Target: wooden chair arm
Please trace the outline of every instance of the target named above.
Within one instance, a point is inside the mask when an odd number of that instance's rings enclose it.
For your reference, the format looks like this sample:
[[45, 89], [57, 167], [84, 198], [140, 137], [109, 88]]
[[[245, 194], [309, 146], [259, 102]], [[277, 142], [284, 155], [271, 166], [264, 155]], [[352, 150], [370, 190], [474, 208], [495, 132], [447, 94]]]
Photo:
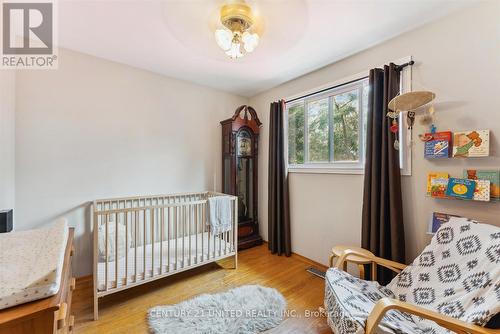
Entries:
[[408, 266], [397, 262], [377, 257], [378, 256], [364, 254], [352, 249], [347, 249], [342, 252], [336, 264], [336, 268], [340, 270], [344, 267], [344, 263], [348, 260], [349, 256], [355, 255], [355, 256], [364, 258], [370, 261], [374, 264], [382, 266], [394, 271], [394, 272], [398, 273], [402, 270]]
[[379, 324], [387, 311], [392, 310], [398, 310], [402, 312], [413, 314], [432, 321], [443, 327], [458, 333], [487, 334], [500, 334], [500, 330], [486, 328], [468, 323], [421, 307], [394, 299], [386, 298], [381, 298], [375, 305], [367, 320], [365, 331], [366, 334], [375, 334]]

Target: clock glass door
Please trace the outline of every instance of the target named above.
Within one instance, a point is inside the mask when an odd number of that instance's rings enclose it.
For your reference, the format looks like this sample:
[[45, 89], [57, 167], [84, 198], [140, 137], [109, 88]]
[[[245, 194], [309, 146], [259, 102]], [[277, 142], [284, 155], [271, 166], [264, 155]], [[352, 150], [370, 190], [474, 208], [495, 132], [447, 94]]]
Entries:
[[237, 152], [236, 175], [238, 204], [238, 214], [240, 222], [248, 221], [254, 219], [253, 196], [253, 173], [252, 136], [245, 128], [237, 134]]

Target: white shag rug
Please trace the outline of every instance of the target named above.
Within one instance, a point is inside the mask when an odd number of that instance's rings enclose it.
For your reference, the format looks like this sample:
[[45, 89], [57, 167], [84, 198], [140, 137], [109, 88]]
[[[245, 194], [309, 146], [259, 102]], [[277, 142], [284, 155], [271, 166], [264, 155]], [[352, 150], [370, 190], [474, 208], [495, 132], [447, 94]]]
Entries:
[[255, 285], [245, 285], [222, 293], [214, 294], [204, 294], [175, 305], [158, 306], [150, 309], [148, 315], [149, 326], [152, 333], [159, 334], [192, 334], [196, 333], [211, 334], [253, 334], [273, 328], [280, 324], [283, 319], [286, 308], [286, 300], [276, 289]]

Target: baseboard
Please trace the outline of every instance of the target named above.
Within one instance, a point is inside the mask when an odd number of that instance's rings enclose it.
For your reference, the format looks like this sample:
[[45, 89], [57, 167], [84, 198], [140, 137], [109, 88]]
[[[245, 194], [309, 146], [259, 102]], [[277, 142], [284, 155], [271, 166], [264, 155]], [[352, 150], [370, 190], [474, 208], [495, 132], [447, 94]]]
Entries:
[[[291, 258], [292, 257], [301, 260], [301, 261], [316, 267], [324, 271], [326, 271], [329, 267], [313, 260], [302, 255], [292, 252]], [[263, 241], [263, 244], [265, 244], [267, 248], [268, 242], [269, 241]]]
[[300, 260], [313, 266], [317, 267], [322, 270], [325, 271], [328, 269], [328, 266], [326, 266], [313, 260], [298, 254], [292, 252], [292, 257]]
[[93, 280], [93, 275], [91, 274], [83, 276], [81, 276], [76, 278], [76, 281], [80, 283], [82, 282], [91, 281]]

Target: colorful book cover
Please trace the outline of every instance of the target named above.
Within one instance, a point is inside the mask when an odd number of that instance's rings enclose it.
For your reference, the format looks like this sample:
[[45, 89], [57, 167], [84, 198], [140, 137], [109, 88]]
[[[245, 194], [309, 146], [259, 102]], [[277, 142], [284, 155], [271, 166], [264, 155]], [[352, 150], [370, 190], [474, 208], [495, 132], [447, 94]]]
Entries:
[[464, 178], [475, 180], [490, 180], [490, 197], [491, 201], [496, 201], [496, 202], [500, 201], [500, 170], [481, 170], [469, 169], [464, 171]]
[[424, 158], [449, 158], [451, 155], [451, 144], [452, 134], [449, 130], [444, 132], [437, 132], [433, 134], [429, 133], [424, 134], [427, 137], [432, 137], [431, 140], [425, 142], [424, 151]]
[[455, 132], [453, 136], [453, 157], [482, 157], [489, 156], [489, 130], [471, 130], [473, 131], [459, 132]]
[[474, 180], [455, 178], [450, 178], [448, 182], [448, 186], [446, 190], [446, 196], [469, 200], [473, 199], [476, 187], [476, 181]]
[[431, 184], [433, 178], [438, 178], [447, 179], [449, 178], [449, 174], [444, 172], [429, 172], [427, 178], [427, 195], [430, 196], [432, 195], [431, 192], [432, 185]]
[[450, 179], [447, 177], [435, 177], [431, 179], [431, 195], [432, 197], [441, 198], [446, 198], [446, 193], [448, 185]]
[[490, 201], [490, 181], [488, 180], [476, 180], [476, 186], [474, 194], [473, 199], [477, 201]]
[[448, 223], [451, 217], [460, 217], [462, 216], [447, 214], [445, 213], [433, 212], [432, 218], [431, 225], [429, 229], [429, 233], [434, 233], [440, 228], [442, 224]]

